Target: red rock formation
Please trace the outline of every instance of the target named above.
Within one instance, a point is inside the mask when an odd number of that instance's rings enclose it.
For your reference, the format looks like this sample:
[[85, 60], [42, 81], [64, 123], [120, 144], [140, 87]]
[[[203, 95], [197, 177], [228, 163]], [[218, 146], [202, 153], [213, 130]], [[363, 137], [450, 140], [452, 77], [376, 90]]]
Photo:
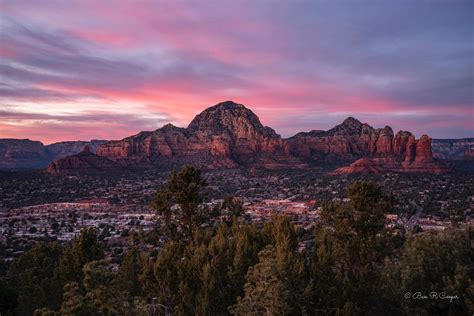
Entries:
[[388, 126], [385, 126], [378, 134], [378, 136], [376, 144], [376, 156], [381, 157], [389, 156], [390, 155], [394, 154], [392, 143], [394, 139], [394, 136], [392, 128]]
[[[311, 163], [319, 163], [330, 160], [351, 161], [361, 158], [370, 158], [372, 166], [385, 170], [409, 172], [442, 172], [446, 168], [433, 159], [430, 144], [430, 139], [424, 135], [418, 142], [410, 132], [400, 131], [395, 135], [389, 125], [381, 129], [376, 129], [353, 118], [348, 118], [341, 124], [327, 131], [314, 130], [308, 133], [300, 133], [286, 140], [282, 139], [273, 129], [263, 126], [256, 115], [243, 105], [228, 101], [208, 108], [194, 118], [187, 128], [179, 128], [169, 124], [152, 132], [143, 132], [119, 141], [112, 141], [100, 146], [97, 152], [99, 156], [106, 157], [122, 165], [137, 165], [144, 166], [149, 164], [160, 165], [187, 163], [210, 168], [246, 166], [256, 168], [260, 167], [269, 168], [304, 167], [302, 160]], [[353, 169], [367, 167], [369, 162], [365, 160], [357, 162]]]
[[414, 172], [437, 173], [443, 173], [449, 171], [449, 169], [447, 165], [433, 158], [432, 150], [431, 145], [431, 139], [427, 135], [423, 135], [419, 140], [415, 141], [413, 137], [410, 138], [407, 144], [406, 149], [407, 153], [401, 167], [398, 171], [403, 172]]
[[[381, 173], [382, 171], [403, 172], [434, 173], [441, 173], [448, 172], [449, 168], [443, 163], [434, 159], [432, 154], [431, 145], [431, 140], [427, 135], [423, 135], [420, 139], [416, 141], [413, 135], [399, 132], [394, 140], [393, 152], [388, 152], [380, 157], [376, 157], [372, 159], [361, 159], [348, 166], [337, 169], [334, 173], [337, 174], [362, 173]], [[401, 150], [404, 143], [405, 145], [405, 151]], [[403, 151], [405, 154], [403, 157]]]
[[179, 128], [169, 124], [153, 132], [143, 132], [137, 135], [126, 138], [120, 141], [113, 141], [103, 145], [98, 150], [98, 155], [109, 158], [125, 165], [138, 161], [149, 163], [166, 163], [172, 160], [209, 167], [235, 167], [239, 165], [252, 165], [270, 168], [277, 166], [300, 167], [304, 165], [300, 160], [288, 154], [288, 146], [274, 130], [261, 124], [257, 116], [243, 105], [227, 101], [209, 108], [196, 116], [187, 128]]
[[[328, 131], [314, 131], [307, 133], [300, 133], [287, 140], [292, 154], [310, 161], [322, 163], [328, 160], [352, 161], [361, 157], [371, 158], [374, 163], [384, 170], [400, 172], [431, 172], [438, 173], [445, 172], [449, 169], [442, 163], [434, 159], [431, 150], [431, 139], [424, 134], [418, 142], [410, 132], [400, 131], [395, 135], [389, 126], [379, 129], [375, 129], [352, 118], [348, 118], [343, 123]], [[344, 172], [359, 168], [363, 161], [366, 166], [368, 162], [364, 160], [354, 166], [348, 166]]]
[[91, 152], [89, 146], [85, 146], [83, 150], [80, 153], [62, 158], [55, 161], [50, 164], [47, 168], [47, 172], [56, 175], [61, 175], [73, 173], [80, 173], [93, 171], [106, 170], [111, 170], [121, 168], [116, 163], [104, 157], [97, 156]]
[[334, 174], [380, 174], [385, 171], [375, 160], [367, 158], [361, 158], [348, 166], [339, 168], [334, 171]]

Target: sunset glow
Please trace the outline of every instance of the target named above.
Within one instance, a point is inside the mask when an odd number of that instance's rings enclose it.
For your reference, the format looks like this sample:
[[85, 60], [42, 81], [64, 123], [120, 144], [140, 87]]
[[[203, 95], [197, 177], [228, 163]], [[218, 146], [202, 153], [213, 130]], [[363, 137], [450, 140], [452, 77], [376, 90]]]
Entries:
[[474, 137], [474, 26], [474, 1], [374, 2], [369, 6], [353, 1], [322, 2], [214, 1], [178, 2], [170, 1], [5, 1], [0, 4], [0, 138], [27, 138], [49, 143], [64, 140], [119, 139], [144, 130], [154, 130], [169, 122], [185, 127], [195, 115], [209, 106], [229, 99], [244, 104], [257, 114], [265, 125], [271, 126], [285, 138], [297, 132], [330, 128], [350, 115], [377, 127], [390, 126], [413, 131], [418, 137], [424, 132], [435, 138]]

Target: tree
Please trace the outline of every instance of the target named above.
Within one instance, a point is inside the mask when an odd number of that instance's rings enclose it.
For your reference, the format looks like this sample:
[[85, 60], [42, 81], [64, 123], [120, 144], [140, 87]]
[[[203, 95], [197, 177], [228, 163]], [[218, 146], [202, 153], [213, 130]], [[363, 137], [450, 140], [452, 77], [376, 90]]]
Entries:
[[97, 231], [93, 228], [84, 228], [71, 245], [66, 247], [63, 252], [60, 259], [59, 264], [55, 272], [56, 277], [60, 283], [64, 285], [69, 282], [76, 282], [82, 288], [83, 272], [83, 268], [86, 263], [96, 260], [104, 259], [104, 246], [97, 241]]
[[[187, 166], [177, 173], [173, 172], [168, 178], [165, 188], [156, 192], [152, 206], [164, 220], [165, 224], [165, 230], [171, 238], [176, 238], [180, 237], [191, 238], [194, 229], [204, 223], [209, 219], [209, 208], [202, 204], [204, 201], [204, 188], [208, 185], [202, 177], [200, 170]], [[177, 211], [172, 209], [175, 203], [178, 207]]]
[[93, 303], [96, 308], [106, 315], [121, 313], [128, 310], [129, 305], [124, 294], [120, 290], [116, 282], [117, 279], [116, 274], [109, 270], [107, 260], [100, 260], [96, 261], [92, 261], [85, 264], [83, 269], [84, 277], [83, 283], [86, 294], [85, 298], [89, 301]]
[[236, 304], [229, 308], [230, 312], [235, 315], [290, 315], [291, 309], [289, 301], [290, 297], [290, 293], [277, 268], [277, 261], [274, 247], [270, 245], [262, 250], [259, 254], [259, 262], [254, 266], [250, 268], [246, 276], [245, 293], [244, 297], [239, 297]]
[[[443, 232], [430, 232], [409, 236], [404, 247], [400, 262], [400, 280], [398, 296], [402, 297], [407, 293], [415, 293], [419, 292], [425, 295], [438, 295], [425, 300], [405, 299], [401, 302], [406, 314], [428, 314], [465, 315], [474, 313], [474, 283], [472, 279], [472, 270], [473, 262], [470, 233], [457, 228], [450, 228]], [[443, 295], [458, 296], [452, 300], [440, 298]]]
[[17, 294], [18, 306], [16, 311], [20, 314], [32, 314], [35, 309], [43, 307], [57, 308], [61, 300], [61, 287], [53, 277], [55, 268], [59, 260], [62, 250], [61, 246], [56, 243], [38, 243], [31, 249], [22, 255], [13, 262], [8, 272], [7, 279], [12, 288]]
[[146, 268], [147, 263], [149, 259], [147, 255], [140, 252], [137, 248], [133, 248], [128, 251], [119, 267], [118, 274], [118, 283], [120, 287], [127, 295], [130, 300], [133, 300], [133, 298], [142, 294], [142, 284], [140, 281], [140, 277], [144, 272]]
[[72, 282], [65, 285], [64, 289], [64, 293], [63, 300], [60, 311], [60, 314], [64, 316], [81, 316], [96, 315], [100, 315], [100, 312], [96, 306], [82, 295], [79, 285], [75, 282]]
[[385, 214], [390, 211], [392, 199], [382, 192], [381, 188], [370, 182], [356, 181], [347, 190], [349, 203], [329, 203], [323, 206], [321, 214], [322, 224], [316, 231], [316, 247], [312, 262], [312, 272], [314, 296], [313, 304], [317, 307], [329, 311], [334, 307], [337, 311], [357, 314], [367, 312], [375, 313], [388, 310], [389, 306], [381, 300], [378, 290], [380, 282], [380, 271], [384, 264], [385, 257], [391, 255], [396, 247], [394, 234], [385, 227]]

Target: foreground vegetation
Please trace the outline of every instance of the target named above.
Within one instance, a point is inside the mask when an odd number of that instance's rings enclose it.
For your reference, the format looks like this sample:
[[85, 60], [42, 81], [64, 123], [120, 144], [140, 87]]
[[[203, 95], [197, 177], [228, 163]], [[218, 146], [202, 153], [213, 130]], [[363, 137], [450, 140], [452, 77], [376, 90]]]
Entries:
[[155, 315], [221, 315], [225, 314], [244, 315], [434, 315], [458, 315], [474, 313], [473, 263], [470, 231], [454, 226], [442, 232], [415, 233], [385, 226], [385, 215], [391, 208], [392, 199], [375, 184], [368, 182], [354, 182], [348, 190], [349, 202], [331, 202], [324, 205], [320, 221], [312, 234], [313, 246], [298, 252], [298, 245], [305, 232], [294, 225], [288, 217], [276, 216], [261, 228], [244, 219], [241, 205], [229, 197], [220, 208], [209, 209], [205, 206], [203, 190], [206, 184], [198, 170], [189, 167], [170, 176], [166, 185], [156, 194], [153, 205], [165, 225], [151, 233], [165, 238], [156, 259], [134, 248], [130, 249], [116, 270], [104, 257], [104, 245], [99, 241], [95, 229], [85, 229], [71, 244], [41, 243], [15, 260], [0, 283], [0, 314], [5, 315]]

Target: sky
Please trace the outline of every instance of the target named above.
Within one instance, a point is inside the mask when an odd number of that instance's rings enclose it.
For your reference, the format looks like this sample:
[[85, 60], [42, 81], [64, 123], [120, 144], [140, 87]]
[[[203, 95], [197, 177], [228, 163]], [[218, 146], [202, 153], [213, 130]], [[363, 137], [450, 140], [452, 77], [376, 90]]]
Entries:
[[418, 137], [425, 133], [434, 138], [474, 137], [474, 1], [388, 1], [378, 0], [298, 1], [261, 0], [253, 1], [144, 1], [81, 1], [1, 0], [0, 5], [0, 138], [27, 138], [48, 143], [64, 140], [119, 139], [147, 130], [154, 130], [169, 122], [184, 127], [202, 110], [222, 101], [231, 100], [245, 105], [257, 114], [264, 125], [270, 126], [284, 137], [315, 129], [328, 129], [352, 116], [375, 127], [391, 126], [396, 130], [410, 130]]

